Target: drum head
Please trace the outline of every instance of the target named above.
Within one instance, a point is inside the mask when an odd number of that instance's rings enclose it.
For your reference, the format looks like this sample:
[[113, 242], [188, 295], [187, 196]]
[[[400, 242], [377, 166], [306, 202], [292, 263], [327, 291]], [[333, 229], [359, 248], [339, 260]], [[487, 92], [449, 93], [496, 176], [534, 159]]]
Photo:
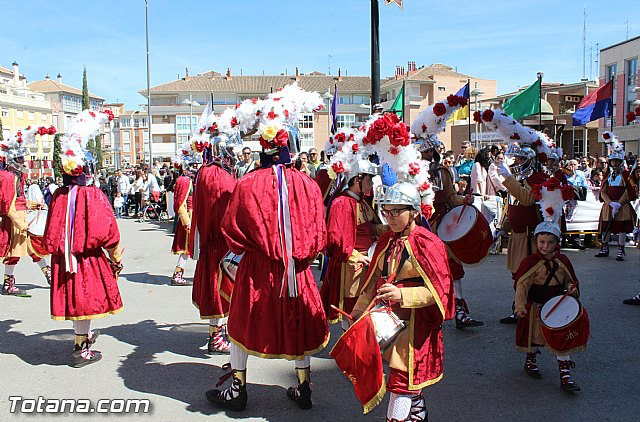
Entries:
[[237, 255], [230, 251], [223, 257], [221, 264], [222, 269], [230, 279], [235, 281], [235, 278], [239, 264], [242, 259], [243, 255]]
[[370, 259], [374, 254], [375, 248], [376, 248], [377, 242], [374, 242], [370, 247], [368, 250], [367, 255]]
[[[459, 239], [466, 235], [473, 227], [476, 221], [478, 213], [477, 209], [473, 206], [469, 205], [465, 207], [461, 205], [455, 207], [442, 217], [437, 229], [437, 234], [443, 242], [451, 242]], [[464, 207], [464, 212], [460, 218], [460, 215]]]
[[580, 311], [580, 304], [576, 299], [571, 296], [567, 296], [549, 316], [545, 318], [547, 314], [560, 300], [563, 296], [555, 296], [545, 303], [540, 312], [541, 323], [550, 328], [560, 328], [567, 325], [576, 319]]
[[33, 235], [38, 236], [43, 236], [45, 230], [47, 219], [47, 210], [33, 210], [27, 212], [27, 216], [28, 232]]

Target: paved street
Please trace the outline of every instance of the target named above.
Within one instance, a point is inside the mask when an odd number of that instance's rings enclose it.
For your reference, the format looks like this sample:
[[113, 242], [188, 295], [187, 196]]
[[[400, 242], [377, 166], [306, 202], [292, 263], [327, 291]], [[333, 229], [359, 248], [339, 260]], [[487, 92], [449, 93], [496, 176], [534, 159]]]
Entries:
[[[219, 421], [238, 419], [254, 421], [385, 421], [387, 400], [368, 416], [363, 416], [350, 384], [337, 368], [328, 353], [339, 335], [334, 326], [330, 345], [312, 360], [314, 409], [303, 412], [285, 398], [286, 388], [295, 382], [293, 362], [250, 358], [248, 368], [249, 405], [244, 413], [227, 414], [211, 406], [205, 398], [204, 391], [214, 386], [228, 357], [223, 355], [210, 357], [204, 352], [208, 329], [191, 303], [191, 288], [168, 285], [176, 260], [169, 253], [171, 241], [168, 224], [140, 223], [130, 220], [120, 220], [125, 267], [120, 283], [125, 309], [121, 314], [95, 321], [92, 327], [101, 329], [102, 335], [94, 347], [104, 354], [102, 362], [80, 369], [69, 368], [72, 343], [71, 323], [50, 320], [49, 292], [37, 266], [24, 259], [16, 269], [18, 284], [29, 289], [32, 299], [0, 296], [0, 421], [53, 417], [48, 415], [10, 415], [8, 396], [19, 395], [29, 398], [84, 398], [96, 401], [103, 398], [135, 399], [148, 398], [152, 404], [151, 413], [111, 416], [106, 420]], [[571, 395], [560, 391], [557, 364], [551, 355], [543, 352], [540, 361], [543, 380], [530, 379], [523, 371], [524, 355], [516, 351], [514, 345], [514, 327], [497, 323], [510, 309], [513, 294], [512, 283], [505, 268], [505, 255], [492, 256], [480, 266], [468, 269], [464, 283], [465, 293], [474, 317], [487, 322], [480, 330], [456, 331], [452, 322], [447, 322], [444, 331], [446, 367], [443, 381], [425, 391], [431, 421], [577, 422], [582, 421], [637, 422], [640, 370], [638, 355], [640, 308], [623, 305], [622, 300], [640, 291], [638, 250], [627, 248], [628, 260], [619, 264], [614, 258], [596, 259], [593, 251], [568, 251], [581, 281], [583, 301], [589, 312], [592, 335], [587, 352], [575, 356], [574, 380], [583, 388], [581, 393]], [[99, 415], [83, 417], [67, 415], [56, 420], [91, 420]], [[194, 263], [189, 261], [186, 276], [193, 277]]]

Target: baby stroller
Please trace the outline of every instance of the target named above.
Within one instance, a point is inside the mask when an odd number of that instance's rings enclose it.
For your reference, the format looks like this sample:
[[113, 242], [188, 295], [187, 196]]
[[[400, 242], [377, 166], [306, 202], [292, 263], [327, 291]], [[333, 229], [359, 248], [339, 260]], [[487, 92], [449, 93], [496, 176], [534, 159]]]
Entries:
[[148, 203], [142, 208], [141, 214], [139, 220], [141, 222], [153, 220], [158, 221], [164, 221], [168, 219], [168, 215], [166, 209], [166, 195], [162, 192], [157, 191], [155, 192], [151, 192]]

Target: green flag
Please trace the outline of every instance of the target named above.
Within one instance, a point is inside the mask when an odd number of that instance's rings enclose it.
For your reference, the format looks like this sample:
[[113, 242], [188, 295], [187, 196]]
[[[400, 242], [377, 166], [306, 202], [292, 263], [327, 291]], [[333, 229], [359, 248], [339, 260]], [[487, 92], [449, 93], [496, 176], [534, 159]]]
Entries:
[[540, 93], [541, 79], [538, 79], [536, 82], [520, 93], [506, 101], [503, 105], [503, 112], [517, 120], [523, 117], [534, 115], [540, 113]]
[[393, 104], [389, 111], [394, 113], [396, 114], [401, 118], [403, 118], [404, 104], [404, 82], [400, 91], [399, 91]]

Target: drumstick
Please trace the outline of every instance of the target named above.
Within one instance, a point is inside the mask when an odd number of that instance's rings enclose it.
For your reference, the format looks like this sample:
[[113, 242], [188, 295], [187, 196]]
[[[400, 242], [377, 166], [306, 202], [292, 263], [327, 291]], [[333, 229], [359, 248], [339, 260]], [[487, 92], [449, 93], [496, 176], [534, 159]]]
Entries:
[[333, 305], [330, 305], [332, 309], [336, 311], [351, 321], [354, 321], [354, 318], [349, 314], [340, 309]]
[[[465, 197], [464, 204], [461, 212], [456, 222], [456, 224], [458, 224], [465, 210], [466, 206], [467, 206], [469, 201], [468, 201], [467, 197]], [[470, 195], [473, 193], [473, 189], [470, 189], [470, 191], [468, 195]]]
[[566, 292], [565, 293], [562, 297], [549, 311], [544, 317], [544, 319], [548, 318], [548, 317], [563, 301], [569, 294], [575, 290], [576, 286], [576, 284], [573, 284], [570, 289]]

